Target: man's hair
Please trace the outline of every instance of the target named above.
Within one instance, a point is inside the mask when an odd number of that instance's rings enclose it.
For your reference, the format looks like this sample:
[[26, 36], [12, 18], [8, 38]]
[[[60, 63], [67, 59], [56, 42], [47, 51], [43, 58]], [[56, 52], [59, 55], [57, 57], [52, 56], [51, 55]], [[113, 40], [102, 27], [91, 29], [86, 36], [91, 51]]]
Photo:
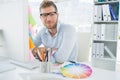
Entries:
[[53, 1], [47, 0], [43, 0], [43, 1], [40, 5], [39, 9], [40, 13], [42, 8], [46, 8], [52, 6], [54, 7], [56, 12], [58, 11], [57, 8], [57, 7]]

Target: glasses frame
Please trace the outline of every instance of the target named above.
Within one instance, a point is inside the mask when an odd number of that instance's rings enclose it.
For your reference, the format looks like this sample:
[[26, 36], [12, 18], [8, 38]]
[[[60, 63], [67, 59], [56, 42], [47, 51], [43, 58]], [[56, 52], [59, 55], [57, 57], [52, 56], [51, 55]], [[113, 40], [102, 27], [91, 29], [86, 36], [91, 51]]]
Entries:
[[57, 14], [56, 10], [55, 12], [43, 13], [40, 14], [41, 17], [46, 18], [48, 16], [53, 16], [53, 14]]

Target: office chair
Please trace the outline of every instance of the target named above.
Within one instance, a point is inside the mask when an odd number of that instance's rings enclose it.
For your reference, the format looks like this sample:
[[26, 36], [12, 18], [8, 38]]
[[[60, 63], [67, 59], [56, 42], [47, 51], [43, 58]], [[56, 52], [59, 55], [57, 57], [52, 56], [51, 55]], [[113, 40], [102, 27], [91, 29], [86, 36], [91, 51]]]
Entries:
[[78, 54], [77, 61], [80, 62], [85, 62], [89, 61], [90, 52], [91, 38], [91, 33], [90, 32], [86, 33], [88, 32], [79, 32], [78, 30], [77, 34], [78, 38]]

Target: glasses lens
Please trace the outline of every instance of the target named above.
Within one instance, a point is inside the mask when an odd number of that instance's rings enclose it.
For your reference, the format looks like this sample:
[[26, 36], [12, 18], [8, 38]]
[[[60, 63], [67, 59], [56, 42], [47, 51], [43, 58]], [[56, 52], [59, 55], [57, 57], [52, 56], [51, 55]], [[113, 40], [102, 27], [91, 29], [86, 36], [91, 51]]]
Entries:
[[50, 12], [49, 16], [53, 16], [57, 13], [55, 12], [51, 13]]
[[40, 14], [40, 16], [45, 17], [49, 16], [48, 15], [52, 17], [57, 14], [55, 13], [57, 12], [51, 12], [49, 13], [44, 13]]

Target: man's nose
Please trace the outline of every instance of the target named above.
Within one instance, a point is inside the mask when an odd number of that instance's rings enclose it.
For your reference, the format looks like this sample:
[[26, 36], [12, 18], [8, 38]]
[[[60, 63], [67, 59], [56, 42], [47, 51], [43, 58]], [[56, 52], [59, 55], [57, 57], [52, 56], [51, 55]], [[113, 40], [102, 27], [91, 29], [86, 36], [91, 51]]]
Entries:
[[46, 19], [49, 20], [51, 20], [51, 16], [49, 15], [47, 15]]

